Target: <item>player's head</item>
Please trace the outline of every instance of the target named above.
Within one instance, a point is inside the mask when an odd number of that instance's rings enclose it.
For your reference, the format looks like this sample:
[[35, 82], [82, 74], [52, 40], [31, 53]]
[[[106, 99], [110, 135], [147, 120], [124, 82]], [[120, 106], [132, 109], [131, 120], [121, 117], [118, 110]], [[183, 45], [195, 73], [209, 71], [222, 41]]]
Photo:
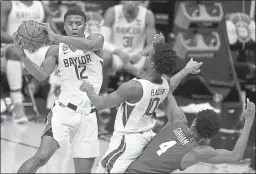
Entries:
[[84, 37], [84, 31], [86, 27], [86, 15], [81, 9], [77, 8], [72, 8], [65, 13], [64, 18], [64, 30], [65, 30], [67, 35], [69, 36], [80, 37]]
[[199, 138], [208, 139], [213, 137], [220, 129], [220, 120], [217, 114], [213, 110], [207, 109], [199, 112], [198, 113], [195, 119], [193, 120], [192, 127], [195, 128], [196, 132], [199, 137]]
[[133, 17], [136, 15], [138, 8], [141, 3], [141, 1], [122, 1], [124, 13], [128, 16]]
[[167, 76], [171, 75], [176, 66], [176, 63], [178, 58], [175, 51], [173, 50], [171, 45], [167, 43], [157, 43], [155, 46], [154, 52], [148, 57], [144, 65], [143, 69], [144, 71], [148, 71], [149, 69], [153, 69], [157, 72], [162, 75], [162, 74], [169, 75]]

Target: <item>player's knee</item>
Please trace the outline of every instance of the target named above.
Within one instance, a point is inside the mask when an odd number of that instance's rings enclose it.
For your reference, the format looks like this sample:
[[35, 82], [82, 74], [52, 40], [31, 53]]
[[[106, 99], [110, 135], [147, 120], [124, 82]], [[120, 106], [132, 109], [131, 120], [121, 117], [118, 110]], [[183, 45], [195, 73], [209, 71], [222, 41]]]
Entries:
[[14, 46], [9, 46], [11, 47], [7, 48], [6, 53], [6, 57], [7, 61], [10, 60], [15, 60], [20, 61], [20, 59], [18, 53], [18, 49]]

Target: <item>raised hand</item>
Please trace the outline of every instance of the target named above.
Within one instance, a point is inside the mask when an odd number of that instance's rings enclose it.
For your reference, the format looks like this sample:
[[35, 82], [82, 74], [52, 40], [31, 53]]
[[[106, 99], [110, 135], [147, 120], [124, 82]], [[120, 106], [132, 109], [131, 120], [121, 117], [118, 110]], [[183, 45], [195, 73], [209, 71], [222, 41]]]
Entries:
[[50, 41], [54, 41], [56, 37], [56, 35], [52, 29], [51, 28], [49, 23], [40, 23], [40, 25], [42, 25], [46, 30], [48, 34], [48, 38]]
[[197, 74], [200, 73], [200, 67], [204, 64], [202, 62], [198, 62], [193, 60], [193, 58], [191, 58], [189, 62], [187, 64], [185, 68], [189, 71], [189, 73], [193, 74]]
[[160, 34], [158, 34], [154, 35], [153, 46], [154, 46], [158, 43], [165, 43], [165, 38], [161, 32]]
[[243, 111], [243, 115], [245, 119], [246, 120], [253, 121], [255, 114], [255, 104], [248, 99], [250, 98], [247, 98], [247, 107], [245, 103], [244, 105]]

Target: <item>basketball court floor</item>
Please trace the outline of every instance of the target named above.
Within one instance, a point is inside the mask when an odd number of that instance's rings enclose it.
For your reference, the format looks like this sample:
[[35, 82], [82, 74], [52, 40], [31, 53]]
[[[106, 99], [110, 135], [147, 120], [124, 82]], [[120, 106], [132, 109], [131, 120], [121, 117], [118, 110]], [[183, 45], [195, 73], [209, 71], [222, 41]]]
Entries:
[[[29, 122], [27, 125], [16, 125], [6, 118], [1, 124], [1, 173], [16, 173], [19, 168], [23, 162], [32, 156], [36, 151], [39, 145], [41, 135], [44, 129], [44, 124], [42, 123]], [[70, 155], [69, 144], [67, 146], [59, 150], [55, 154], [44, 167], [40, 168], [37, 173], [74, 173], [74, 169], [72, 159]], [[217, 165], [212, 165], [201, 163], [196, 165], [189, 168], [182, 172], [177, 170], [175, 173], [256, 173], [248, 167], [248, 163], [236, 164], [229, 165], [225, 164]], [[100, 140], [101, 150], [101, 154], [104, 154], [107, 149], [108, 145], [107, 141]], [[92, 172], [96, 170], [100, 158], [97, 158], [94, 166]]]

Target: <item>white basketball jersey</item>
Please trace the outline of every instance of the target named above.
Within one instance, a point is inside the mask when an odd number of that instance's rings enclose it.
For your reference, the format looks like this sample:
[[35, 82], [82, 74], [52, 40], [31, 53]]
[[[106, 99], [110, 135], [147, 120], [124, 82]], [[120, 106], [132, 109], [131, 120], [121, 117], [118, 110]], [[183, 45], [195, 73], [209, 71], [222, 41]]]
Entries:
[[59, 97], [59, 101], [64, 100], [69, 102], [75, 105], [85, 107], [90, 107], [91, 103], [88, 98], [87, 94], [79, 89], [84, 80], [86, 80], [93, 85], [95, 93], [99, 93], [103, 81], [102, 68], [103, 60], [96, 55], [93, 51], [85, 52], [81, 50], [76, 50], [74, 53], [69, 47], [69, 46], [63, 43], [59, 43], [59, 54], [57, 71], [60, 78], [61, 88], [61, 93]]
[[31, 6], [27, 6], [21, 2], [19, 1], [10, 1], [12, 4], [12, 8], [10, 12], [7, 20], [8, 20], [6, 31], [8, 34], [13, 35], [13, 33], [17, 31], [18, 27], [21, 25], [22, 21], [29, 20], [34, 20], [39, 22], [43, 22], [45, 17], [45, 13], [43, 7], [42, 2], [38, 1], [33, 1], [32, 5]]
[[136, 103], [132, 104], [133, 103], [123, 102], [119, 107], [116, 115], [115, 126], [115, 131], [122, 132], [139, 132], [146, 131], [153, 128], [155, 126], [156, 120], [153, 116], [153, 114], [155, 110], [164, 99], [166, 98], [169, 91], [169, 85], [166, 79], [162, 77], [162, 84], [156, 84], [144, 79], [133, 79], [135, 80], [141, 83], [141, 84], [143, 88], [143, 95], [140, 101]]
[[115, 16], [115, 20], [112, 29], [112, 42], [119, 47], [125, 52], [131, 55], [137, 54], [139, 52], [144, 49], [146, 38], [145, 26], [146, 24], [146, 17], [147, 9], [141, 6], [139, 6], [139, 11], [137, 16], [132, 22], [128, 22], [125, 17], [123, 11], [123, 5], [116, 5], [115, 7], [114, 5]]

